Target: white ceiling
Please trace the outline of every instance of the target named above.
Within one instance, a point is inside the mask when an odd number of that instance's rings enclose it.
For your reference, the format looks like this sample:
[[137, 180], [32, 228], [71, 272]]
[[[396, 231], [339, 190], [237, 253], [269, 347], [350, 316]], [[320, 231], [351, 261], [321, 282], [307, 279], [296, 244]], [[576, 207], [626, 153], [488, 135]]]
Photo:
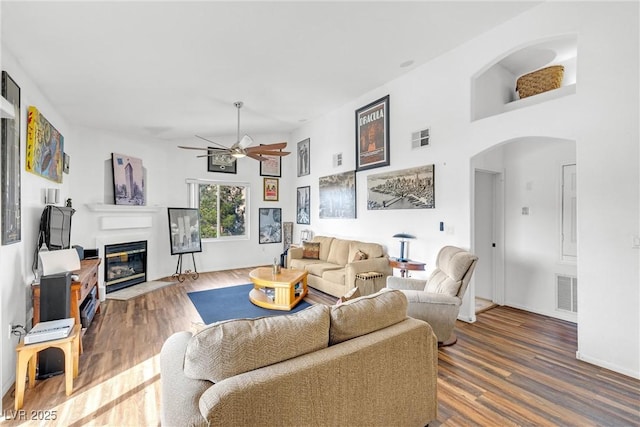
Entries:
[[[221, 2], [217, 1], [65, 2], [58, 1], [32, 2], [4, 0], [0, 3], [2, 47], [11, 53], [61, 115], [71, 124], [164, 139], [193, 138], [194, 133], [210, 137], [236, 135], [236, 112], [233, 101], [244, 101], [241, 117], [241, 132], [251, 134], [290, 132], [306, 120], [311, 120], [337, 108], [540, 3], [520, 1], [484, 1], [338, 2]], [[402, 62], [413, 60], [412, 66], [400, 67]]]

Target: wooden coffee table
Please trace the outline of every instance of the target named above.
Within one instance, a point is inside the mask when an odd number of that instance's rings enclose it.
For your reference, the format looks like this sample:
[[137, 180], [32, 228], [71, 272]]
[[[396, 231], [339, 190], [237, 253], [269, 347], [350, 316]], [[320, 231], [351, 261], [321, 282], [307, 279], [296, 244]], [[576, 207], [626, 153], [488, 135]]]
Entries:
[[290, 310], [296, 306], [307, 294], [307, 273], [305, 270], [289, 269], [282, 269], [279, 274], [274, 275], [271, 267], [260, 267], [253, 270], [249, 273], [250, 280], [255, 285], [249, 294], [249, 298], [252, 303], [263, 308], [281, 310]]

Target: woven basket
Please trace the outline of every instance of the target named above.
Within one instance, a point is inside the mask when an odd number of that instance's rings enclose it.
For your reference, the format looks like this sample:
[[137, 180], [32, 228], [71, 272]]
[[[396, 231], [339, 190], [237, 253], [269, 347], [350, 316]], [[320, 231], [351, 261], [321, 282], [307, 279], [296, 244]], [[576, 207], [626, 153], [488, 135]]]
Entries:
[[531, 96], [551, 90], [559, 88], [562, 83], [564, 71], [564, 67], [561, 65], [554, 65], [526, 74], [517, 79], [516, 90], [518, 92], [520, 99]]

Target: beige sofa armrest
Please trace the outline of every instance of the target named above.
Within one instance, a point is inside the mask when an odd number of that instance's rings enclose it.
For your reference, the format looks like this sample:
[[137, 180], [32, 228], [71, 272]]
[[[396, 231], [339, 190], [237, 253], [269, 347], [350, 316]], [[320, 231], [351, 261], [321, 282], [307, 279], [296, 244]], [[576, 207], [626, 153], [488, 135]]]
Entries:
[[461, 304], [462, 300], [455, 296], [450, 296], [442, 294], [424, 292], [424, 291], [403, 290], [403, 292], [407, 298], [409, 303], [422, 303], [432, 305], [453, 306], [457, 310]]
[[287, 252], [287, 257], [286, 268], [290, 268], [292, 258], [293, 259], [302, 259], [303, 257], [303, 249], [302, 247], [290, 246], [289, 250]]
[[392, 269], [389, 264], [389, 259], [386, 257], [381, 257], [379, 258], [372, 258], [359, 261], [356, 261], [346, 264], [345, 269], [345, 285], [347, 290], [354, 288], [356, 274], [361, 273], [375, 271], [387, 276], [392, 274]]
[[199, 410], [199, 401], [202, 394], [214, 384], [204, 380], [197, 380], [186, 377], [183, 370], [184, 360], [187, 345], [192, 336], [190, 332], [183, 331], [174, 334], [167, 339], [163, 345], [160, 354], [161, 382], [161, 426], [189, 426], [206, 425], [206, 419], [201, 416]]
[[392, 289], [404, 290], [408, 290], [423, 291], [426, 285], [426, 280], [419, 279], [405, 278], [394, 276], [388, 276], [387, 279], [386, 287]]

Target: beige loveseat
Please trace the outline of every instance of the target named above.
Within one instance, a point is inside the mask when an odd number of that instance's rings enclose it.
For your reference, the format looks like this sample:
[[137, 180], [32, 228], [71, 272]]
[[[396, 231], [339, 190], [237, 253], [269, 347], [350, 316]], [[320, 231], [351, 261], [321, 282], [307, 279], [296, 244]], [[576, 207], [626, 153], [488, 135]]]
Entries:
[[[312, 241], [319, 243], [319, 254], [318, 259], [304, 258], [304, 247], [290, 247], [287, 256], [287, 268], [304, 269], [308, 271], [308, 285], [336, 297], [340, 297], [356, 286], [356, 274], [375, 271], [381, 273], [382, 277], [375, 291], [385, 287], [386, 277], [392, 275], [392, 269], [389, 264], [389, 259], [382, 245], [378, 244], [323, 236], [315, 236]], [[367, 257], [358, 261], [358, 255]]]
[[425, 426], [437, 417], [437, 342], [428, 323], [406, 317], [407, 299], [400, 291], [384, 289], [378, 293], [354, 299], [336, 306], [318, 304], [294, 314], [253, 319], [240, 319], [215, 323], [196, 333], [180, 332], [170, 336], [163, 346], [160, 357], [162, 399], [161, 420], [163, 426], [298, 426], [307, 425], [322, 426], [371, 425]]

